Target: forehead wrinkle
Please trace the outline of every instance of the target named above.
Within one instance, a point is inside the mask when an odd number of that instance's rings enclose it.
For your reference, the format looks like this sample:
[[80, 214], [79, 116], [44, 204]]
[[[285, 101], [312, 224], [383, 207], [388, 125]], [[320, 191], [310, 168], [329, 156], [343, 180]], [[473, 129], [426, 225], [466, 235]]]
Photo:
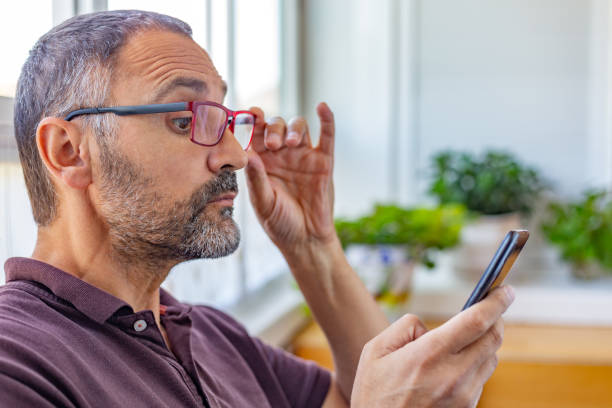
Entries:
[[124, 46], [124, 53], [138, 61], [144, 58], [148, 58], [147, 54], [157, 55], [161, 53], [175, 52], [179, 50], [188, 51], [205, 59], [210, 63], [210, 58], [204, 49], [197, 44], [191, 37], [181, 34], [160, 30], [146, 30], [135, 34]]
[[187, 37], [177, 35], [172, 33], [158, 32], [154, 32], [147, 35], [143, 33], [134, 38], [127, 44], [123, 54], [129, 66], [142, 66], [154, 68], [169, 61], [184, 61], [187, 63], [203, 65], [204, 71], [211, 71], [217, 73], [207, 53], [191, 39]]
[[195, 75], [202, 77], [202, 74], [215, 78], [219, 76], [215, 71], [209, 70], [203, 70], [201, 64], [193, 63], [178, 62], [174, 60], [166, 62], [150, 68], [143, 72], [143, 76], [148, 77], [156, 81], [170, 73], [178, 71], [186, 71], [191, 72]]
[[[216, 99], [225, 95], [224, 83], [205, 50], [190, 38], [182, 35], [160, 31], [150, 31], [140, 33], [130, 39], [118, 56], [121, 68], [114, 79], [120, 77], [125, 80], [134, 81], [132, 86], [134, 90], [138, 90], [147, 101], [151, 101], [159, 92], [163, 88], [176, 78], [184, 77], [200, 80], [208, 85], [208, 90], [198, 94], [197, 98], [203, 97]], [[142, 101], [141, 96], [137, 99]]]

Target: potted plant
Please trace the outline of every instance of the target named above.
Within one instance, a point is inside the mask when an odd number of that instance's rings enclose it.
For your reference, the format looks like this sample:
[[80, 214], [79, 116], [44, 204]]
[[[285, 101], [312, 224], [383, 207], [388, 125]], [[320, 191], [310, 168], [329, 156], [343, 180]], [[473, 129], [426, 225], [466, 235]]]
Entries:
[[521, 216], [527, 215], [532, 211], [539, 195], [546, 186], [536, 170], [523, 164], [511, 154], [499, 151], [488, 151], [479, 156], [464, 152], [446, 151], [433, 156], [433, 178], [428, 191], [442, 204], [453, 203], [461, 203], [470, 211], [471, 220], [463, 230], [462, 245], [457, 252], [457, 269], [471, 280], [477, 278], [487, 265], [498, 244], [508, 230], [519, 228], [521, 224]]
[[566, 203], [560, 202], [554, 202], [549, 205], [550, 215], [542, 224], [542, 229], [547, 239], [560, 250], [561, 257], [571, 263], [573, 275], [580, 279], [599, 277], [605, 272], [612, 273], [612, 200], [610, 194], [604, 191], [587, 191], [578, 201]]
[[[429, 208], [422, 207], [404, 208], [394, 205], [376, 205], [372, 212], [357, 219], [337, 219], [335, 225], [343, 247], [356, 247], [361, 249], [369, 259], [375, 258], [377, 265], [374, 278], [365, 283], [380, 302], [393, 306], [407, 301], [411, 292], [413, 270], [416, 265], [422, 264], [430, 268], [434, 266], [432, 255], [434, 251], [452, 247], [459, 242], [465, 211], [464, 206], [452, 204]], [[356, 268], [363, 278], [369, 265], [365, 262]]]

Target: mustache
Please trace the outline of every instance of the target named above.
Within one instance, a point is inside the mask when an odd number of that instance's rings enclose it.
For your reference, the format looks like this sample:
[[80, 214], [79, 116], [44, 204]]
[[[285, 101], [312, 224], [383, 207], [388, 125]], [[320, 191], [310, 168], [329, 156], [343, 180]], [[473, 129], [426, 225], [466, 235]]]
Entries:
[[237, 193], [238, 191], [237, 177], [235, 172], [229, 171], [224, 171], [215, 178], [205, 183], [204, 185], [194, 192], [189, 200], [189, 206], [192, 210], [192, 214], [196, 215], [203, 211], [209, 201], [220, 195], [228, 193]]

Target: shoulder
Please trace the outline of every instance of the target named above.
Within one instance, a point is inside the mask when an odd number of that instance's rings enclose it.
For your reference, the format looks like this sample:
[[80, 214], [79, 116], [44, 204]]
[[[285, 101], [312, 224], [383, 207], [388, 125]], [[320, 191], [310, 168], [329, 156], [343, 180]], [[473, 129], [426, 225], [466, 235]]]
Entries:
[[38, 297], [11, 284], [0, 287], [0, 393], [2, 397], [2, 406], [34, 406], [41, 407], [64, 406], [74, 406], [62, 391], [62, 375], [58, 368], [59, 364], [65, 360], [70, 351], [62, 341], [54, 336], [45, 320], [49, 307]]
[[[19, 282], [15, 282], [1, 286], [0, 287], [0, 334], [20, 333], [25, 331], [36, 330], [39, 326], [36, 322], [42, 318], [41, 313], [46, 307], [43, 301], [31, 291], [43, 290], [33, 285], [29, 285]], [[28, 290], [24, 290], [27, 286]]]
[[46, 355], [51, 356], [59, 355], [62, 350], [68, 350], [61, 339], [57, 337], [57, 312], [44, 301], [45, 297], [52, 296], [42, 288], [35, 285], [19, 282], [15, 282], [0, 287], [0, 356], [2, 361], [27, 361], [34, 360], [37, 356], [42, 358]]

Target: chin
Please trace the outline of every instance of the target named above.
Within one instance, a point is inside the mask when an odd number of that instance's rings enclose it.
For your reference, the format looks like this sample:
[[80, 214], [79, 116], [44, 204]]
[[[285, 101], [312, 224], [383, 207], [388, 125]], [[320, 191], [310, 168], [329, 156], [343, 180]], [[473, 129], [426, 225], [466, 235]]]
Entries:
[[232, 219], [233, 215], [234, 208], [227, 206], [229, 207], [224, 207], [219, 210], [219, 214], [223, 217]]
[[227, 207], [216, 216], [208, 218], [208, 222], [206, 222], [197, 227], [197, 232], [184, 242], [178, 250], [182, 261], [197, 259], [210, 259], [224, 257], [229, 255], [236, 251], [239, 246], [240, 240], [240, 231], [236, 223], [231, 216], [232, 207]]

